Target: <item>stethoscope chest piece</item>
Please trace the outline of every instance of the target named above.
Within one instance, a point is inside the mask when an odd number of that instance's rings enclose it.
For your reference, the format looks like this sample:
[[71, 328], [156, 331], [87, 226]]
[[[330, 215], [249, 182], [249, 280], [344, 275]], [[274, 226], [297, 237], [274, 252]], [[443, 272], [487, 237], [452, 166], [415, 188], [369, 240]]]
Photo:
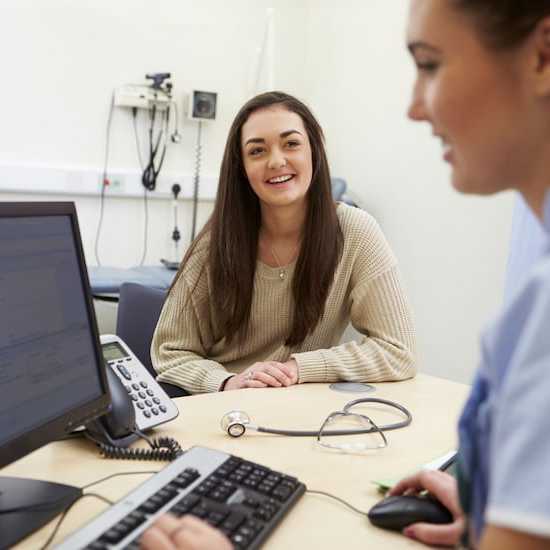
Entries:
[[223, 431], [236, 438], [242, 436], [246, 430], [246, 426], [250, 424], [250, 417], [243, 411], [232, 410], [224, 415], [221, 420], [221, 427]]

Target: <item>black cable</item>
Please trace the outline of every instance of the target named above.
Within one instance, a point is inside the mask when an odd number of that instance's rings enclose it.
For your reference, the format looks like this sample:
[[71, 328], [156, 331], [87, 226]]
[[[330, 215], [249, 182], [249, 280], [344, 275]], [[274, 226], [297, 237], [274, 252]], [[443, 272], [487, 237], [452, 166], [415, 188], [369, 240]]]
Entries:
[[196, 232], [196, 222], [198, 201], [200, 177], [200, 173], [202, 149], [201, 140], [202, 125], [202, 121], [198, 121], [198, 126], [196, 150], [195, 169], [194, 179], [193, 200], [192, 222], [191, 233], [191, 242], [194, 240]]
[[143, 173], [144, 168], [142, 156], [141, 151], [141, 147], [139, 139], [139, 135], [137, 125], [137, 108], [133, 106], [132, 110], [133, 122], [134, 131], [136, 146], [137, 154], [140, 168]]
[[[145, 188], [151, 191], [155, 189], [158, 176], [161, 170], [165, 157], [167, 145], [168, 123], [168, 115], [169, 111], [167, 108], [164, 115], [164, 122], [161, 121], [161, 127], [155, 141], [153, 137], [156, 115], [156, 106], [154, 103], [150, 112], [149, 143], [149, 159], [142, 175], [142, 183]], [[158, 166], [154, 165], [162, 142], [162, 150]]]
[[[144, 227], [144, 243], [142, 256], [139, 265], [142, 266], [144, 264], [147, 252], [148, 232], [148, 197], [147, 193], [148, 189], [144, 185], [144, 195], [143, 193], [144, 205], [145, 218]], [[137, 125], [137, 108], [132, 108], [134, 133], [135, 137], [136, 147], [138, 159], [141, 171], [144, 172], [143, 160], [141, 154], [141, 148], [139, 139], [139, 135]]]
[[355, 512], [359, 514], [364, 516], [368, 516], [368, 513], [357, 508], [351, 504], [341, 498], [326, 492], [322, 491], [313, 490], [307, 489], [305, 494], [316, 494], [326, 496], [331, 498], [343, 504]]
[[149, 223], [148, 214], [148, 189], [144, 188], [143, 196], [144, 206], [144, 234], [143, 253], [140, 261], [139, 266], [143, 266], [146, 258], [148, 245], [148, 227]]
[[86, 493], [81, 495], [70, 504], [64, 511], [58, 521], [52, 533], [48, 538], [44, 545], [39, 549], [44, 550], [48, 547], [55, 537], [61, 525], [68, 513], [75, 504], [84, 498], [92, 496], [101, 500], [110, 505], [114, 505], [114, 502], [102, 496], [95, 493]]
[[101, 266], [99, 255], [99, 242], [101, 229], [103, 220], [104, 208], [104, 203], [105, 193], [108, 182], [107, 176], [110, 142], [111, 126], [114, 108], [114, 92], [113, 90], [106, 129], [106, 136], [103, 171], [101, 183], [100, 204], [100, 208], [99, 219], [96, 234], [94, 249], [96, 262], [98, 266]]
[[152, 440], [149, 449], [140, 448], [134, 449], [112, 446], [103, 444], [99, 444], [99, 448], [101, 453], [104, 458], [135, 460], [173, 461], [184, 452], [178, 442], [172, 438], [161, 437]]

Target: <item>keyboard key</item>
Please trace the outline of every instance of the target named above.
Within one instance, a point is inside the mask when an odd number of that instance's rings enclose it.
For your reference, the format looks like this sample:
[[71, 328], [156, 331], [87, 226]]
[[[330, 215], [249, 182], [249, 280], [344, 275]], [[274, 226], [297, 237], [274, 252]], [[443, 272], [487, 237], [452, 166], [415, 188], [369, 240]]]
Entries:
[[132, 511], [126, 518], [127, 519], [135, 520], [135, 521], [139, 522], [139, 524], [143, 523], [146, 519], [146, 517], [143, 513], [136, 509], [136, 510]]
[[200, 504], [196, 506], [192, 509], [190, 513], [193, 515], [197, 516], [199, 518], [203, 519], [207, 517], [209, 513], [209, 511], [201, 502]]
[[190, 472], [183, 472], [174, 479], [172, 483], [179, 487], [179, 488], [183, 489], [187, 487], [200, 476], [197, 472], [194, 474]]
[[267, 476], [266, 480], [274, 484], [278, 484], [281, 481], [282, 477], [281, 475], [274, 473], [272, 473]]
[[161, 508], [165, 503], [160, 498], [153, 496], [144, 502], [138, 509], [141, 512], [151, 515]]
[[281, 501], [286, 501], [290, 496], [293, 492], [293, 490], [292, 489], [288, 487], [283, 485], [279, 485], [272, 493], [272, 495]]
[[99, 542], [104, 542], [112, 544], [116, 544], [123, 539], [127, 535], [129, 531], [122, 529], [118, 528], [118, 526], [114, 526], [102, 535]]
[[244, 526], [250, 529], [255, 533], [257, 533], [263, 529], [264, 525], [263, 523], [255, 519], [250, 518], [245, 522]]
[[252, 497], [247, 497], [243, 502], [243, 504], [253, 509], [255, 509], [259, 507], [260, 505], [260, 501]]
[[99, 540], [95, 541], [94, 541], [87, 546], [85, 550], [107, 550], [108, 548], [107, 544]]
[[187, 513], [198, 504], [201, 500], [199, 496], [193, 494], [189, 494], [178, 502], [174, 507], [172, 507], [170, 511], [176, 515], [183, 515]]
[[130, 531], [134, 529], [141, 524], [143, 520], [140, 520], [136, 517], [131, 516], [133, 515], [128, 515], [119, 522], [119, 525], [124, 525], [128, 527]]
[[214, 511], [216, 512], [210, 512], [207, 518], [207, 521], [212, 525], [216, 527], [224, 521], [228, 514], [227, 512], [220, 512]]
[[227, 519], [223, 522], [222, 526], [232, 531], [238, 528], [242, 524], [245, 519], [245, 515], [239, 512], [232, 512]]
[[244, 548], [247, 543], [247, 541], [245, 537], [238, 533], [236, 533], [230, 537], [230, 539], [236, 548]]

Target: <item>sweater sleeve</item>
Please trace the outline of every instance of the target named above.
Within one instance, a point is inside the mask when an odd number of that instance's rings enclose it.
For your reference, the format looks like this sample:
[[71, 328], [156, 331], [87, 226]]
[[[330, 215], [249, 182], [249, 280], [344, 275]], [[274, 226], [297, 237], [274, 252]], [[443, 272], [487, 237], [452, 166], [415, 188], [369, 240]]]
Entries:
[[192, 393], [217, 392], [224, 380], [232, 376], [221, 364], [206, 358], [207, 347], [212, 340], [211, 327], [208, 312], [208, 304], [206, 299], [208, 292], [206, 283], [199, 281], [192, 290], [187, 285], [184, 276], [180, 276], [164, 305], [152, 340], [151, 351], [152, 363], [158, 374], [157, 380], [177, 385]]
[[299, 366], [299, 382], [331, 382], [341, 380], [359, 382], [373, 382], [403, 380], [414, 376], [416, 372], [414, 352], [415, 348], [415, 336], [410, 310], [401, 286], [396, 266], [352, 291], [351, 324], [364, 336], [360, 342], [350, 342], [327, 349], [322, 349], [293, 355]]

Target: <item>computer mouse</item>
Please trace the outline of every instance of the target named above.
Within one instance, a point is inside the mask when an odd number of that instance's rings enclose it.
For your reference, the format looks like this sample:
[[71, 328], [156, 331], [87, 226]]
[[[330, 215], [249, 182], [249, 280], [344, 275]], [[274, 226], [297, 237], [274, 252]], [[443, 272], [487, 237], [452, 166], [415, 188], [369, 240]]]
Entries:
[[387, 497], [372, 507], [368, 513], [368, 517], [372, 524], [382, 528], [396, 530], [400, 531], [409, 525], [419, 522], [423, 522], [441, 524], [453, 522], [453, 518], [449, 510], [433, 497], [427, 496], [399, 495]]

